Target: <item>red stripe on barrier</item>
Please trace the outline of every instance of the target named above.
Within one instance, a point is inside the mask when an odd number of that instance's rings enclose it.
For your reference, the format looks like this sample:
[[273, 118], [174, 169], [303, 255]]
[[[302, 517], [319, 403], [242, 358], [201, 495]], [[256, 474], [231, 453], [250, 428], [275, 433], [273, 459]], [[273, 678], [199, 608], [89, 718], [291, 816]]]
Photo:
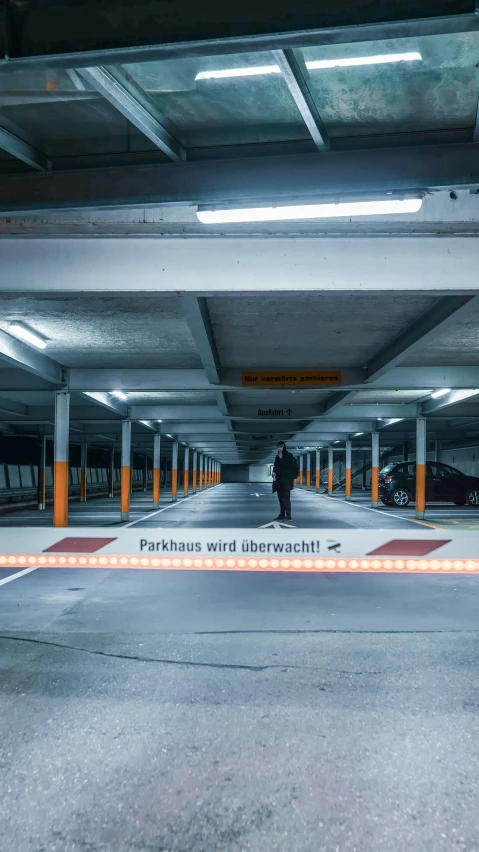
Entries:
[[45, 549], [43, 552], [62, 553], [94, 553], [110, 543], [116, 541], [116, 537], [109, 538], [89, 537], [67, 537]]
[[424, 556], [432, 552], [440, 547], [449, 543], [451, 539], [444, 540], [434, 539], [394, 539], [369, 552], [368, 556], [376, 555], [399, 556]]

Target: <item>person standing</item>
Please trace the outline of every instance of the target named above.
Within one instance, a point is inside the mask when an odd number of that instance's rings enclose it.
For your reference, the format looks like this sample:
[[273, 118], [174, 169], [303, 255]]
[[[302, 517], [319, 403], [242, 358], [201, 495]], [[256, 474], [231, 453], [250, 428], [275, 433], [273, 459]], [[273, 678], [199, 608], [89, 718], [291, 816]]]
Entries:
[[275, 480], [277, 493], [280, 505], [280, 513], [276, 520], [279, 521], [291, 521], [291, 492], [294, 487], [294, 480], [297, 478], [299, 470], [296, 458], [287, 450], [284, 442], [280, 441], [277, 445], [277, 455], [274, 463], [273, 474]]

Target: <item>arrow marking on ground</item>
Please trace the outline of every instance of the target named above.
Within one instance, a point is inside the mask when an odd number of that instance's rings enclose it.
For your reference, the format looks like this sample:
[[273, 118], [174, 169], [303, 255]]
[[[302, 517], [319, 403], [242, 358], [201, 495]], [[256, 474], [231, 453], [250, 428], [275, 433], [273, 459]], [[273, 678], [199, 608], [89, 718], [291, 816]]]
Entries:
[[266, 529], [270, 528], [279, 529], [283, 528], [290, 529], [295, 528], [293, 524], [274, 521], [258, 527], [260, 529]]

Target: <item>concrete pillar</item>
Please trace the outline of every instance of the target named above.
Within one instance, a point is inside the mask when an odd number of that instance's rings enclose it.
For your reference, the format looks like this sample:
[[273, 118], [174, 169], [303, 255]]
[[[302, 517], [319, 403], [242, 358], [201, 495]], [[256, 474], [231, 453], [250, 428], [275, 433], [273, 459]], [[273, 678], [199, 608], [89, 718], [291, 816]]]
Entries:
[[159, 508], [160, 500], [161, 455], [161, 433], [155, 433], [153, 441], [153, 469], [152, 473], [153, 479], [153, 506], [155, 509]]
[[205, 462], [205, 487], [209, 487], [210, 483], [210, 465], [211, 461], [209, 457], [206, 457]]
[[372, 442], [372, 457], [371, 480], [371, 504], [373, 508], [377, 508], [379, 500], [379, 434], [380, 433], [373, 431], [371, 436]]
[[434, 442], [434, 461], [439, 463], [440, 459], [440, 443], [441, 442], [436, 439]]
[[131, 447], [131, 422], [124, 420], [122, 424], [121, 449], [121, 495], [120, 499], [121, 521], [129, 521], [130, 500], [132, 476], [132, 471], [131, 464], [132, 460]]
[[178, 442], [174, 442], [172, 448], [172, 459], [171, 482], [172, 498], [172, 502], [176, 502], [177, 498], [178, 471]]
[[87, 476], [88, 454], [88, 447], [86, 442], [81, 444], [80, 485], [80, 502], [86, 502], [87, 498]]
[[220, 463], [218, 463], [218, 483], [221, 484], [222, 474], [222, 464]]
[[316, 491], [320, 491], [321, 478], [320, 467], [321, 461], [321, 457], [320, 450], [317, 448], [316, 453], [315, 481]]
[[148, 488], [148, 456], [145, 452], [144, 468], [143, 473], [143, 491], [146, 492]]
[[309, 451], [306, 456], [306, 485], [309, 490], [311, 486], [311, 454]]
[[195, 495], [197, 488], [197, 472], [198, 458], [198, 454], [196, 450], [194, 450], [193, 453], [192, 479], [192, 490]]
[[199, 490], [202, 491], [204, 486], [204, 478], [203, 474], [204, 462], [204, 455], [203, 453], [199, 453]]
[[416, 420], [416, 510], [415, 514], [417, 519], [423, 519], [425, 514], [426, 480], [426, 418], [419, 416]]
[[345, 496], [346, 500], [351, 500], [352, 480], [352, 449], [351, 440], [346, 440], [346, 457], [345, 490]]
[[332, 495], [333, 491], [333, 474], [334, 458], [333, 447], [329, 445], [328, 450], [328, 495]]
[[301, 453], [300, 458], [300, 462], [299, 481], [299, 485], [302, 486], [303, 484], [303, 467], [304, 459], [303, 461], [303, 456]]
[[68, 527], [68, 470], [69, 448], [69, 416], [70, 394], [65, 391], [56, 391], [55, 396], [55, 418], [54, 441], [54, 492], [53, 527]]
[[109, 483], [109, 497], [112, 498], [114, 497], [114, 492], [115, 470], [115, 450], [113, 445], [111, 448], [110, 460]]
[[47, 439], [44, 434], [41, 439], [40, 448], [40, 458], [38, 480], [38, 510], [45, 510], [46, 504], [46, 443]]
[[183, 487], [184, 497], [188, 496], [189, 488], [189, 447], [185, 445], [184, 454], [184, 476]]

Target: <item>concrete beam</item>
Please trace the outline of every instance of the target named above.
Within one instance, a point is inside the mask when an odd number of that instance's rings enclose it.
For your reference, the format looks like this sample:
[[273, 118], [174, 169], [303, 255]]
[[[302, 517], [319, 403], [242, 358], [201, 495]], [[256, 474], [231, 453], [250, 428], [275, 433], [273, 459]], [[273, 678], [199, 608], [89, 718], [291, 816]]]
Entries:
[[[475, 239], [442, 236], [423, 239], [415, 237], [385, 237], [379, 242], [374, 238], [326, 238], [319, 240], [300, 238], [255, 239], [236, 237], [209, 240], [201, 237], [192, 238], [185, 252], [185, 241], [172, 238], [157, 240], [115, 238], [115, 263], [110, 262], [112, 242], [109, 238], [60, 239], [2, 239], [2, 290], [12, 292], [122, 292], [195, 292], [199, 295], [258, 291], [291, 293], [294, 283], [294, 291], [328, 291], [383, 292], [386, 280], [391, 291], [456, 294], [459, 282], [462, 293], [477, 292], [477, 253]], [[319, 244], [321, 248], [321, 263], [317, 264]], [[320, 162], [328, 158], [315, 156]], [[458, 283], [458, 268], [462, 277]], [[6, 177], [0, 183], [0, 192]]]
[[169, 132], [163, 125], [155, 103], [136, 85], [132, 79], [119, 69], [108, 69], [104, 67], [77, 68], [77, 73], [82, 77], [120, 112], [129, 121], [173, 161], [181, 161], [186, 159], [186, 152], [176, 139]]
[[[422, 403], [420, 412], [424, 415], [436, 415], [439, 411], [467, 400], [471, 400], [472, 404], [464, 407], [475, 411], [476, 416], [479, 412], [478, 401], [479, 389], [460, 389], [458, 390], [451, 390], [451, 392], [439, 398], [431, 398]], [[455, 411], [452, 413], [448, 411], [448, 415], [453, 417], [460, 416]], [[474, 396], [477, 400], [473, 400]]]
[[[479, 183], [479, 151], [477, 145], [460, 143], [363, 150], [335, 151], [332, 157], [319, 157], [315, 154], [302, 154], [191, 161], [186, 164], [162, 164], [59, 171], [51, 174], [48, 181], [34, 174], [3, 175], [0, 187], [0, 216], [63, 210], [147, 207], [165, 205], [264, 204], [265, 200], [276, 203], [313, 202], [321, 198], [353, 197], [363, 194], [384, 196], [386, 189], [393, 193], [419, 193], [447, 188], [475, 188]], [[201, 265], [196, 264], [196, 273], [201, 273]], [[164, 266], [157, 264], [156, 273]]]
[[0, 331], [0, 360], [8, 364], [12, 367], [21, 369], [38, 376], [53, 384], [59, 385], [65, 383], [65, 377], [63, 368], [57, 362], [13, 337], [4, 331]]
[[79, 66], [149, 61], [168, 58], [228, 53], [310, 45], [335, 44], [478, 30], [479, 24], [473, 0], [403, 0], [399, 3], [385, 3], [380, 0], [359, 0], [345, 12], [344, 4], [296, 0], [293, 11], [289, 0], [245, 0], [241, 4], [229, 5], [218, 16], [218, 4], [213, 0], [203, 2], [200, 16], [192, 0], [178, 0], [173, 4], [157, 0], [124, 0], [121, 5], [122, 15], [117, 15], [118, 4], [111, 0], [95, 0], [95, 23], [92, 27], [92, 4], [64, 4], [59, 15], [57, 3], [14, 4], [8, 23], [8, 55], [0, 63], [0, 67], [31, 68], [55, 67], [74, 68]]
[[199, 353], [205, 373], [210, 383], [215, 384], [220, 384], [219, 371], [220, 363], [206, 301], [204, 297], [184, 293], [180, 295], [180, 300], [189, 329]]
[[329, 135], [319, 113], [314, 100], [310, 92], [304, 71], [297, 59], [293, 50], [286, 50], [281, 49], [273, 51], [274, 59], [281, 70], [282, 76], [310, 134], [318, 150], [324, 153], [329, 147]]
[[216, 405], [169, 405], [165, 404], [151, 405], [133, 404], [128, 407], [128, 416], [133, 420], [142, 420], [163, 421], [164, 426], [163, 429], [169, 430], [168, 422], [182, 420], [197, 423], [207, 420], [209, 421], [214, 420], [222, 424], [223, 420], [223, 416]]

